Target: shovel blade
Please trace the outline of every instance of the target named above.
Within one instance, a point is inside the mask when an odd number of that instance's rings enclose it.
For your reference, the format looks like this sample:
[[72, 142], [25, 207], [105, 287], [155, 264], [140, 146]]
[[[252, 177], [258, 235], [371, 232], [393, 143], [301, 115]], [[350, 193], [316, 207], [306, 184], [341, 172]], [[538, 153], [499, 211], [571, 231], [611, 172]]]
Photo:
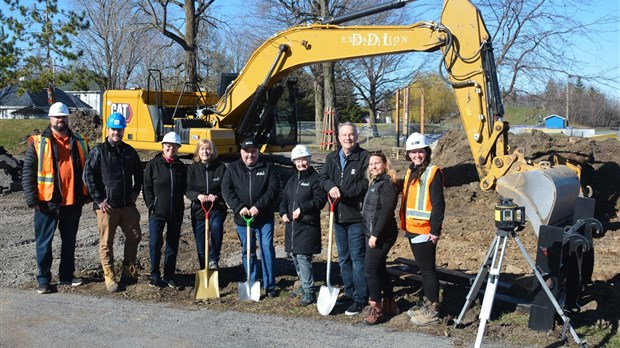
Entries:
[[196, 271], [194, 294], [195, 299], [220, 298], [219, 287], [219, 282], [218, 280], [219, 276], [218, 271], [210, 271], [207, 269]]
[[247, 282], [238, 283], [239, 289], [238, 287], [239, 296], [240, 301], [253, 301], [257, 302], [260, 301], [260, 282], [255, 282], [245, 281]]
[[330, 287], [323, 285], [320, 289], [319, 295], [317, 301], [317, 308], [320, 314], [326, 316], [330, 314], [334, 307], [336, 303], [339, 293], [340, 289], [336, 288]]

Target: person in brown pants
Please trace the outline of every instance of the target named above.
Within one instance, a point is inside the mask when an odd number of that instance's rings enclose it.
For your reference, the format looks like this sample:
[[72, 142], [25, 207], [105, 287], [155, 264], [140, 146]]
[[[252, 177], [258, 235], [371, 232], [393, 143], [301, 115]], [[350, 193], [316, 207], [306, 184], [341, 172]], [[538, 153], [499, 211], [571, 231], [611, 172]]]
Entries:
[[141, 239], [140, 216], [135, 204], [141, 189], [143, 180], [143, 171], [140, 159], [135, 149], [122, 141], [126, 121], [124, 116], [119, 113], [114, 113], [109, 117], [106, 125], [108, 129], [106, 141], [92, 149], [87, 160], [83, 176], [94, 203], [100, 235], [99, 252], [104, 275], [106, 289], [110, 292], [118, 292], [118, 285], [114, 271], [114, 262], [113, 245], [116, 229], [120, 226], [125, 236], [123, 267], [120, 282], [127, 284], [137, 282], [138, 278], [136, 263], [137, 248]]

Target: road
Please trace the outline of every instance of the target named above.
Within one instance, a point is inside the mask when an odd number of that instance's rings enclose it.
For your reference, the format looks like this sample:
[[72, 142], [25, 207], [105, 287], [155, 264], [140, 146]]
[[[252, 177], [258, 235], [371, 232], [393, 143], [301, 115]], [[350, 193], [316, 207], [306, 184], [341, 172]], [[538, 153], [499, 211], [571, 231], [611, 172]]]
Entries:
[[381, 325], [372, 327], [361, 324], [354, 325], [327, 320], [316, 320], [227, 311], [197, 310], [185, 310], [172, 308], [164, 304], [92, 297], [63, 293], [40, 295], [33, 290], [22, 290], [2, 288], [0, 292], [0, 347], [6, 347], [164, 347], [335, 347], [453, 347], [455, 343], [451, 339], [410, 332], [395, 332], [384, 329]]

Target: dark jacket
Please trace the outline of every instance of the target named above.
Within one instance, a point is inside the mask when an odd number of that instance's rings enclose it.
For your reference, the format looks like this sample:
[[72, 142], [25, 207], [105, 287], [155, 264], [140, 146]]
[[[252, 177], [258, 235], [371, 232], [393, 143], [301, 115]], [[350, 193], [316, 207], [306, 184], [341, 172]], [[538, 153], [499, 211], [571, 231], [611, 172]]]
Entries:
[[341, 168], [339, 154], [339, 150], [334, 151], [327, 155], [325, 163], [320, 173], [320, 178], [323, 189], [327, 192], [336, 185], [341, 193], [341, 197], [335, 208], [335, 219], [337, 223], [356, 223], [362, 221], [361, 209], [364, 196], [368, 187], [368, 181], [366, 178], [366, 172], [368, 165], [369, 152], [357, 144], [346, 160], [344, 168]]
[[[38, 183], [37, 185], [38, 158], [33, 140], [29, 142], [25, 155], [22, 172], [22, 189], [23, 187], [26, 202], [29, 207], [33, 207], [37, 206], [44, 211], [56, 211], [60, 206], [62, 202], [62, 196], [58, 172], [58, 147], [51, 130], [48, 126], [40, 136], [48, 138], [52, 146], [52, 151], [54, 171], [54, 192], [50, 201], [39, 201]], [[84, 205], [90, 198], [83, 193], [83, 187], [82, 174], [83, 170], [77, 143], [79, 135], [74, 134], [70, 129], [69, 133], [71, 148], [71, 156], [73, 165], [74, 177], [74, 195], [76, 205]]]
[[396, 240], [398, 232], [398, 228], [396, 220], [395, 211], [400, 190], [397, 184], [391, 181], [389, 175], [384, 174], [377, 177], [370, 185], [365, 197], [362, 210], [363, 220], [363, 232], [367, 237], [376, 236], [380, 242], [388, 242]]
[[[285, 225], [285, 251], [305, 255], [316, 254], [321, 252], [321, 226], [320, 213], [327, 200], [326, 193], [320, 185], [319, 177], [318, 173], [314, 167], [309, 167], [308, 169], [300, 172], [298, 171], [289, 179], [284, 189], [279, 211], [281, 216], [286, 214], [291, 221]], [[294, 211], [299, 208], [300, 210], [300, 216], [298, 220], [292, 220]]]
[[137, 196], [141, 189], [143, 181], [143, 170], [141, 161], [135, 149], [129, 145], [123, 142], [117, 145], [112, 145], [107, 139], [105, 142], [96, 146], [90, 151], [89, 156], [86, 162], [83, 178], [94, 201], [94, 209], [99, 209], [98, 204], [107, 199], [107, 203], [114, 208], [121, 208], [136, 205], [132, 198], [133, 193]]
[[179, 221], [183, 219], [184, 209], [184, 194], [186, 190], [187, 170], [185, 164], [180, 161], [176, 155], [172, 163], [167, 163], [160, 152], [146, 164], [144, 176], [144, 187], [143, 191], [145, 203], [149, 210], [149, 218], [153, 218], [158, 220], [175, 221]]
[[259, 159], [255, 166], [251, 168], [246, 167], [242, 160], [237, 161], [229, 165], [224, 176], [222, 184], [222, 191], [225, 201], [232, 210], [236, 225], [247, 225], [239, 213], [244, 206], [249, 209], [254, 206], [259, 210], [259, 214], [255, 218], [255, 222], [260, 223], [271, 221], [274, 219], [274, 211], [279, 192], [279, 179], [275, 168], [272, 163], [266, 162], [259, 157]]
[[[214, 202], [212, 209], [226, 211], [227, 208], [222, 195], [221, 185], [226, 169], [226, 165], [216, 160], [207, 164], [200, 162], [195, 162], [190, 165], [187, 170], [187, 188], [185, 194], [191, 201], [191, 214], [198, 219], [204, 219], [205, 215], [197, 196], [200, 194], [214, 194], [219, 198]], [[210, 203], [204, 208], [209, 209]]]

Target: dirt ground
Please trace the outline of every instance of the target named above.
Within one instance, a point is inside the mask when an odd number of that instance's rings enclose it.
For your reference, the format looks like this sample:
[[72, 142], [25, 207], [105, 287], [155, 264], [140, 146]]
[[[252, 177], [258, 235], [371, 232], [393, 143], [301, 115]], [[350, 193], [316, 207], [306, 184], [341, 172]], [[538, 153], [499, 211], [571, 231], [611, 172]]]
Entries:
[[[195, 302], [193, 295], [195, 271], [199, 268], [189, 215], [185, 215], [177, 267], [180, 289], [152, 288], [147, 285], [149, 263], [148, 246], [147, 213], [141, 197], [137, 204], [142, 215], [143, 238], [138, 253], [141, 282], [123, 288], [121, 293], [110, 294], [105, 291], [97, 253], [98, 235], [95, 216], [90, 206], [84, 208], [77, 240], [76, 265], [79, 275], [86, 279], [86, 285], [76, 288], [58, 287], [58, 291], [124, 298], [133, 301], [166, 302], [179, 307], [197, 309], [204, 308], [269, 313], [287, 316], [301, 316], [324, 320], [338, 320], [356, 324], [362, 321], [362, 316], [343, 316], [344, 308], [336, 307], [329, 319], [320, 316], [315, 306], [299, 307], [288, 293], [294, 285], [296, 278], [292, 263], [284, 253], [284, 229], [281, 221], [276, 218], [277, 284], [281, 295], [274, 299], [263, 299], [257, 303], [239, 302], [237, 294], [238, 283], [246, 280], [240, 262], [241, 249], [230, 215], [225, 222], [225, 237], [219, 274], [221, 298]], [[581, 312], [572, 316], [573, 325], [591, 346], [618, 345], [617, 333], [620, 308], [620, 265], [617, 260], [620, 253], [620, 179], [620, 143], [616, 140], [596, 141], [580, 138], [547, 135], [541, 132], [528, 135], [510, 137], [512, 147], [522, 147], [534, 159], [545, 158], [552, 150], [584, 164], [583, 179], [592, 187], [596, 205], [596, 216], [603, 224], [606, 233], [594, 241], [596, 257], [592, 286], [583, 300]], [[493, 192], [483, 192], [479, 187], [479, 181], [464, 134], [458, 131], [450, 131], [439, 141], [434, 150], [433, 162], [444, 169], [445, 177], [446, 216], [438, 249], [437, 266], [476, 274], [495, 235], [493, 212], [499, 196]], [[0, 286], [34, 289], [36, 271], [32, 211], [25, 206], [22, 192], [0, 196]], [[442, 286], [443, 306], [443, 324], [429, 328], [413, 328], [403, 313], [383, 324], [395, 330], [424, 332], [454, 337], [465, 346], [474, 341], [478, 325], [479, 302], [467, 313], [464, 329], [452, 328], [452, 320], [459, 314], [469, 287], [447, 284]], [[538, 346], [558, 343], [559, 328], [550, 333], [527, 330], [528, 315], [523, 306], [505, 305], [496, 300], [492, 319], [487, 326], [486, 342], [501, 342]], [[533, 277], [515, 242], [510, 241], [501, 279], [528, 288]], [[396, 293], [401, 311], [405, 311], [419, 299], [420, 283], [396, 279]], [[401, 257], [411, 259], [412, 255], [406, 240], [402, 237], [389, 253], [389, 261]], [[325, 278], [326, 238], [323, 253], [314, 257], [315, 278], [319, 287]], [[534, 258], [537, 238], [529, 225], [519, 234], [530, 255]], [[393, 139], [371, 139], [369, 149], [388, 148]], [[119, 268], [122, 255], [122, 234], [118, 232], [115, 252]], [[392, 164], [402, 178], [407, 162], [393, 159]], [[55, 239], [54, 271], [58, 267], [59, 235]], [[324, 161], [325, 153], [314, 151], [313, 160], [319, 165]], [[327, 207], [322, 231], [327, 232]], [[290, 170], [282, 166], [281, 175], [286, 177]], [[331, 282], [341, 284], [338, 277]], [[21, 159], [24, 154], [12, 154]], [[153, 154], [144, 154], [145, 160]]]

